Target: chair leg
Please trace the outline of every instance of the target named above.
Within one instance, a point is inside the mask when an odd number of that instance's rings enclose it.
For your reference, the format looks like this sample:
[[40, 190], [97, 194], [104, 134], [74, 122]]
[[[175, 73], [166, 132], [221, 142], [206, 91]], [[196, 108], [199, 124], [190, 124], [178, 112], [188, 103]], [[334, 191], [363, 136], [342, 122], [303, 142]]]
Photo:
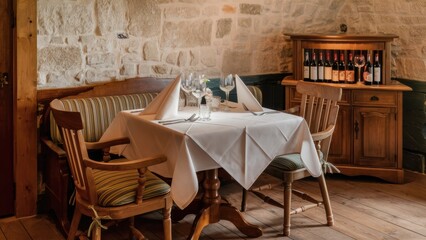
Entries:
[[97, 224], [95, 224], [95, 226], [92, 231], [91, 236], [92, 234], [92, 238], [90, 239], [95, 240], [101, 240], [101, 227]]
[[324, 174], [320, 174], [322, 175], [318, 177], [319, 185], [321, 192], [324, 205], [326, 213], [327, 223], [328, 226], [333, 226], [334, 222], [334, 220], [331, 205], [327, 187], [325, 179]]
[[291, 203], [292, 185], [292, 181], [284, 182], [284, 221], [283, 230], [284, 236], [289, 236], [290, 234], [290, 229], [291, 223], [290, 223]]
[[171, 207], [167, 207], [163, 209], [163, 221], [164, 235], [164, 239], [167, 240], [172, 240], [172, 231], [171, 214]]
[[82, 215], [78, 207], [79, 206], [76, 206], [74, 212], [70, 228], [68, 232], [68, 235], [67, 240], [71, 240], [75, 239], [78, 228], [79, 222], [80, 224], [81, 215]]
[[240, 210], [241, 212], [245, 212], [246, 208], [247, 194], [248, 191], [244, 188], [243, 187], [242, 194], [241, 208]]

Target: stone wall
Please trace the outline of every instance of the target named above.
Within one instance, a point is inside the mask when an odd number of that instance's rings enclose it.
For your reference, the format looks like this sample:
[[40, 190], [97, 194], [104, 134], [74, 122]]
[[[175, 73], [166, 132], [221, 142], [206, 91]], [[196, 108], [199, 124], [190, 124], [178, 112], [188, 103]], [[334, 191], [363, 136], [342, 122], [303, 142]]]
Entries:
[[392, 77], [414, 79], [426, 81], [426, 0], [357, 0], [187, 0], [38, 0], [38, 88], [53, 88], [88, 84], [94, 82], [116, 80], [138, 76], [174, 77], [181, 71], [192, 70], [204, 72], [208, 77], [214, 78], [229, 72], [245, 75], [251, 75], [292, 71], [291, 58], [291, 44], [282, 33], [312, 33], [319, 32], [338, 33], [340, 23], [348, 24], [348, 34], [383, 33], [395, 34], [400, 37], [394, 41], [392, 48]]

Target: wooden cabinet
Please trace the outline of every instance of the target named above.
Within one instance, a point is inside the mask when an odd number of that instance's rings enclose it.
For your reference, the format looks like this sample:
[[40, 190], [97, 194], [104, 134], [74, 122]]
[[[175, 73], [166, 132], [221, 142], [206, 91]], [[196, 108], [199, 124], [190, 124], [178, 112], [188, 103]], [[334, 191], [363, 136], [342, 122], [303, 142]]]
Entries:
[[346, 36], [332, 37], [312, 35], [291, 35], [293, 40], [294, 78], [281, 81], [285, 88], [285, 102], [286, 108], [293, 107], [299, 104], [300, 98], [295, 88], [296, 83], [303, 78], [303, 59], [304, 47], [326, 49], [333, 47], [335, 49], [373, 49], [383, 51], [383, 84], [372, 86], [365, 85], [361, 83], [353, 84], [315, 83], [319, 84], [329, 84], [343, 89], [342, 99], [339, 103], [340, 108], [338, 122], [334, 132], [328, 160], [337, 166], [342, 174], [351, 176], [360, 175], [374, 176], [390, 182], [403, 183], [402, 154], [402, 109], [403, 91], [411, 91], [411, 88], [390, 79], [390, 41], [394, 36], [379, 36], [375, 38], [370, 36], [367, 41], [355, 36]]

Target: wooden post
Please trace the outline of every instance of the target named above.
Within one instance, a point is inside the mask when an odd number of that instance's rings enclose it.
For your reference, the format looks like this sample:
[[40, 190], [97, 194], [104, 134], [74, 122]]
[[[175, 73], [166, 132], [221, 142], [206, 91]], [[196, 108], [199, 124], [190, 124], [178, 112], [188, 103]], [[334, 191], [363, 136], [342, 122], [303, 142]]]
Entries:
[[15, 213], [16, 217], [21, 217], [35, 215], [37, 211], [37, 124], [36, 118], [37, 100], [36, 82], [37, 78], [37, 13], [36, 8], [37, 4], [37, 0], [14, 0], [14, 8], [16, 16], [16, 24], [14, 34], [14, 106], [14, 162], [16, 191], [15, 198], [16, 209]]

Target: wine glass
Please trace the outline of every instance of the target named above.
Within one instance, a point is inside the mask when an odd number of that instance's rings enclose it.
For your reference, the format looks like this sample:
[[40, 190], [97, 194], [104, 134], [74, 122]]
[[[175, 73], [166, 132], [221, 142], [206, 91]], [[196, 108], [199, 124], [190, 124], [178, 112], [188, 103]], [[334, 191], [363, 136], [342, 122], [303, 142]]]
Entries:
[[200, 111], [200, 108], [202, 97], [206, 95], [206, 90], [207, 88], [205, 78], [203, 74], [200, 75], [196, 76], [195, 76], [192, 82], [192, 90], [191, 92], [193, 96], [197, 99], [197, 106]]
[[180, 75], [181, 81], [181, 88], [185, 93], [186, 94], [190, 94], [192, 92], [193, 88], [193, 83], [195, 74], [192, 72], [188, 73], [181, 73], [181, 77]]
[[360, 54], [361, 55], [355, 55], [354, 58], [354, 63], [355, 67], [359, 68], [358, 69], [358, 78], [357, 83], [361, 83], [361, 68], [365, 66], [365, 59], [364, 55]]
[[190, 100], [192, 91], [194, 90], [193, 83], [194, 79], [196, 74], [192, 72], [185, 73], [183, 72], [180, 77], [181, 77], [181, 88], [184, 92], [185, 96], [185, 105], [188, 106], [191, 102]]
[[232, 75], [233, 74], [230, 74], [223, 77], [221, 77], [220, 82], [220, 89], [225, 92], [226, 100], [226, 109], [224, 110], [229, 110], [228, 101], [229, 103], [229, 95], [230, 91], [232, 91], [235, 87], [235, 81]]

